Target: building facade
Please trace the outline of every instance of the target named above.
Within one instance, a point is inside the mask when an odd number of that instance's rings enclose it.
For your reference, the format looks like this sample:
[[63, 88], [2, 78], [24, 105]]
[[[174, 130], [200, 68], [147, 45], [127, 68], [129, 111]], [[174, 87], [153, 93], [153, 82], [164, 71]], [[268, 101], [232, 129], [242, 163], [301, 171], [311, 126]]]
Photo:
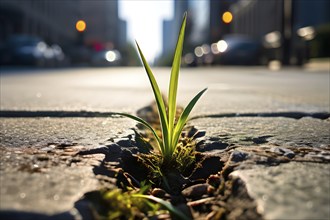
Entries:
[[[2, 42], [11, 35], [18, 34], [31, 35], [39, 37], [43, 39], [49, 44], [55, 43], [64, 47], [71, 46], [78, 43], [82, 43], [86, 46], [90, 46], [98, 44], [106, 48], [117, 48], [124, 47], [126, 43], [126, 22], [118, 18], [118, 0], [104, 1], [95, 1], [73, 0], [60, 1], [42, 0], [0, 0], [0, 39]], [[75, 27], [76, 22], [80, 19], [86, 21], [86, 30], [82, 33], [78, 33]]]
[[58, 43], [63, 44], [74, 41], [76, 37], [75, 23], [79, 13], [77, 6], [77, 1], [61, 1], [60, 5], [58, 1], [27, 0], [24, 1], [18, 0], [2, 0], [0, 3], [0, 39], [3, 41], [10, 36], [14, 34], [23, 34], [41, 37], [50, 43]]
[[[301, 64], [311, 56], [310, 51], [314, 44], [320, 45], [317, 50], [323, 50], [322, 48], [330, 49], [329, 44], [325, 39], [330, 36], [330, 13], [329, 15], [330, 2], [326, 0], [319, 0], [315, 1], [303, 0], [241, 0], [230, 6], [230, 10], [234, 17], [231, 28], [232, 33], [247, 35], [260, 40], [266, 45], [272, 47], [277, 50], [278, 57], [274, 57], [286, 65], [291, 64]], [[305, 31], [311, 32], [308, 37], [304, 36]], [[318, 51], [312, 56], [317, 56]], [[326, 52], [320, 52], [327, 56]]]

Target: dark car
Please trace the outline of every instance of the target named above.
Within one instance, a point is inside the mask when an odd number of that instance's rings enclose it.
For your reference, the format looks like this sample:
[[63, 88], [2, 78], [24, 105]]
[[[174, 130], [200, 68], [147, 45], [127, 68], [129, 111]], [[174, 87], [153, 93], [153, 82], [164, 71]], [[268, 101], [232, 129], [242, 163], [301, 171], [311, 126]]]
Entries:
[[28, 36], [22, 35], [16, 35], [18, 36], [13, 36], [9, 38], [2, 46], [0, 50], [0, 63], [3, 65], [23, 65], [44, 66], [48, 58], [52, 59], [50, 51], [48, 45], [44, 41], [37, 37]]
[[245, 36], [235, 35], [225, 37], [217, 43], [218, 50], [214, 54], [214, 64], [237, 65], [256, 65], [263, 64], [263, 50], [262, 44], [258, 41], [251, 38]]

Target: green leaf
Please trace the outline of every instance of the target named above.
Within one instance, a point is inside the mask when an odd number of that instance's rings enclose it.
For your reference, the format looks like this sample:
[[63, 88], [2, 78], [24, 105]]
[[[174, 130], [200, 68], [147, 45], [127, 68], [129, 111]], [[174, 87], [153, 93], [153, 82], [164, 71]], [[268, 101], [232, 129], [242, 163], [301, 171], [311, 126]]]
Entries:
[[155, 98], [157, 105], [161, 124], [163, 140], [164, 149], [163, 154], [168, 154], [168, 149], [171, 143], [171, 140], [168, 131], [168, 123], [165, 105], [159, 88], [154, 76], [149, 65], [146, 60], [137, 42], [136, 43], [142, 62], [147, 73], [150, 83], [152, 87]]
[[159, 146], [159, 150], [163, 153], [164, 149], [163, 150], [163, 145], [162, 141], [159, 137], [154, 129], [144, 120], [143, 119], [133, 115], [125, 113], [115, 113], [113, 114], [119, 115], [130, 118], [140, 123], [146, 127], [151, 130], [151, 131], [155, 137]]
[[172, 142], [172, 146], [176, 146], [178, 142], [180, 135], [185, 124], [191, 111], [199, 99], [205, 92], [208, 89], [206, 88], [205, 88], [196, 95], [190, 102], [186, 107], [180, 116], [174, 130]]
[[183, 47], [185, 27], [186, 27], [187, 14], [185, 12], [181, 27], [174, 55], [170, 79], [168, 95], [168, 114], [167, 112], [164, 101], [157, 83], [152, 71], [145, 58], [137, 42], [136, 43], [139, 53], [150, 82], [155, 98], [157, 105], [162, 133], [162, 141], [150, 125], [146, 122], [141, 119], [131, 115], [126, 114], [125, 116], [129, 117], [143, 124], [151, 130], [155, 136], [159, 145], [162, 155], [164, 161], [171, 161], [177, 145], [179, 137], [190, 113], [192, 109], [198, 100], [201, 96], [206, 90], [205, 89], [196, 95], [190, 102], [179, 118], [175, 126], [176, 107], [176, 103], [178, 87], [179, 73], [181, 63], [181, 59]]
[[[168, 98], [168, 114], [169, 132], [169, 136], [173, 138], [173, 133], [175, 120], [176, 112], [176, 102], [178, 83], [179, 74], [181, 62], [182, 51], [183, 49], [184, 35], [186, 23], [187, 13], [185, 13], [184, 16], [181, 27], [176, 47], [173, 61], [170, 80]], [[175, 148], [176, 147], [171, 145], [171, 149]]]
[[172, 213], [174, 214], [181, 219], [186, 220], [187, 220], [191, 219], [182, 212], [171, 204], [171, 203], [166, 201], [162, 199], [151, 195], [136, 194], [131, 196], [141, 198], [143, 198], [151, 200], [158, 203], [162, 205]]

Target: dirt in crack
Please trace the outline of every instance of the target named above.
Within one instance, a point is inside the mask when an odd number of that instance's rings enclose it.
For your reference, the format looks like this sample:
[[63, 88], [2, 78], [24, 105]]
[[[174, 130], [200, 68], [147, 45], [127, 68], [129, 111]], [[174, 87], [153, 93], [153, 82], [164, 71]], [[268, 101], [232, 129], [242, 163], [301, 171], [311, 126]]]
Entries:
[[[160, 155], [156, 153], [152, 146], [155, 144], [150, 133], [142, 127], [138, 126], [132, 134], [115, 141], [113, 144], [99, 148], [80, 152], [80, 154], [104, 154], [105, 158], [100, 165], [94, 167], [94, 172], [104, 187], [102, 190], [88, 193], [75, 204], [91, 203], [93, 208], [92, 212], [95, 218], [104, 217], [111, 219], [142, 219], [146, 218], [163, 219], [263, 219], [256, 209], [256, 204], [248, 194], [243, 182], [239, 179], [233, 178], [229, 175], [235, 167], [230, 160], [231, 151], [224, 149], [229, 146], [223, 141], [219, 147], [225, 150], [220, 153], [209, 153], [206, 149], [214, 149], [215, 146], [200, 146], [206, 144], [201, 140], [206, 133], [193, 127], [186, 128], [180, 139], [181, 148], [190, 148], [189, 152], [193, 158], [192, 163], [182, 169], [178, 169], [179, 163], [172, 167], [165, 168], [158, 164]], [[155, 105], [151, 104], [137, 112], [140, 117], [151, 123], [153, 127], [159, 128], [158, 114]], [[146, 195], [158, 198], [170, 205], [174, 211], [158, 202], [155, 203], [138, 195]], [[205, 151], [199, 152], [196, 146]], [[185, 161], [182, 161], [183, 165], [187, 165]]]

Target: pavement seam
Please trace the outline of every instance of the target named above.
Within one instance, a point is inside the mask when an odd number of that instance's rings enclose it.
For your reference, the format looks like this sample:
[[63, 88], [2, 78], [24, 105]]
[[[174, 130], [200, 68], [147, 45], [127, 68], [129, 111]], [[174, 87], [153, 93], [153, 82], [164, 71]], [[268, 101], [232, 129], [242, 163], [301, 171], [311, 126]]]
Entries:
[[[116, 116], [116, 113], [112, 112], [83, 111], [28, 111], [22, 110], [18, 111], [14, 110], [2, 110], [0, 113], [0, 118], [22, 118], [45, 117], [63, 118], [70, 117], [87, 117], [85, 118], [94, 117], [122, 117], [120, 116]], [[325, 120], [330, 118], [330, 112], [305, 112], [294, 111], [290, 112], [267, 112], [245, 113], [222, 113], [218, 114], [200, 115], [189, 118], [192, 120], [194, 119], [205, 118], [224, 118], [245, 117], [280, 117], [296, 119], [300, 119], [305, 117], [309, 117], [317, 119]]]

